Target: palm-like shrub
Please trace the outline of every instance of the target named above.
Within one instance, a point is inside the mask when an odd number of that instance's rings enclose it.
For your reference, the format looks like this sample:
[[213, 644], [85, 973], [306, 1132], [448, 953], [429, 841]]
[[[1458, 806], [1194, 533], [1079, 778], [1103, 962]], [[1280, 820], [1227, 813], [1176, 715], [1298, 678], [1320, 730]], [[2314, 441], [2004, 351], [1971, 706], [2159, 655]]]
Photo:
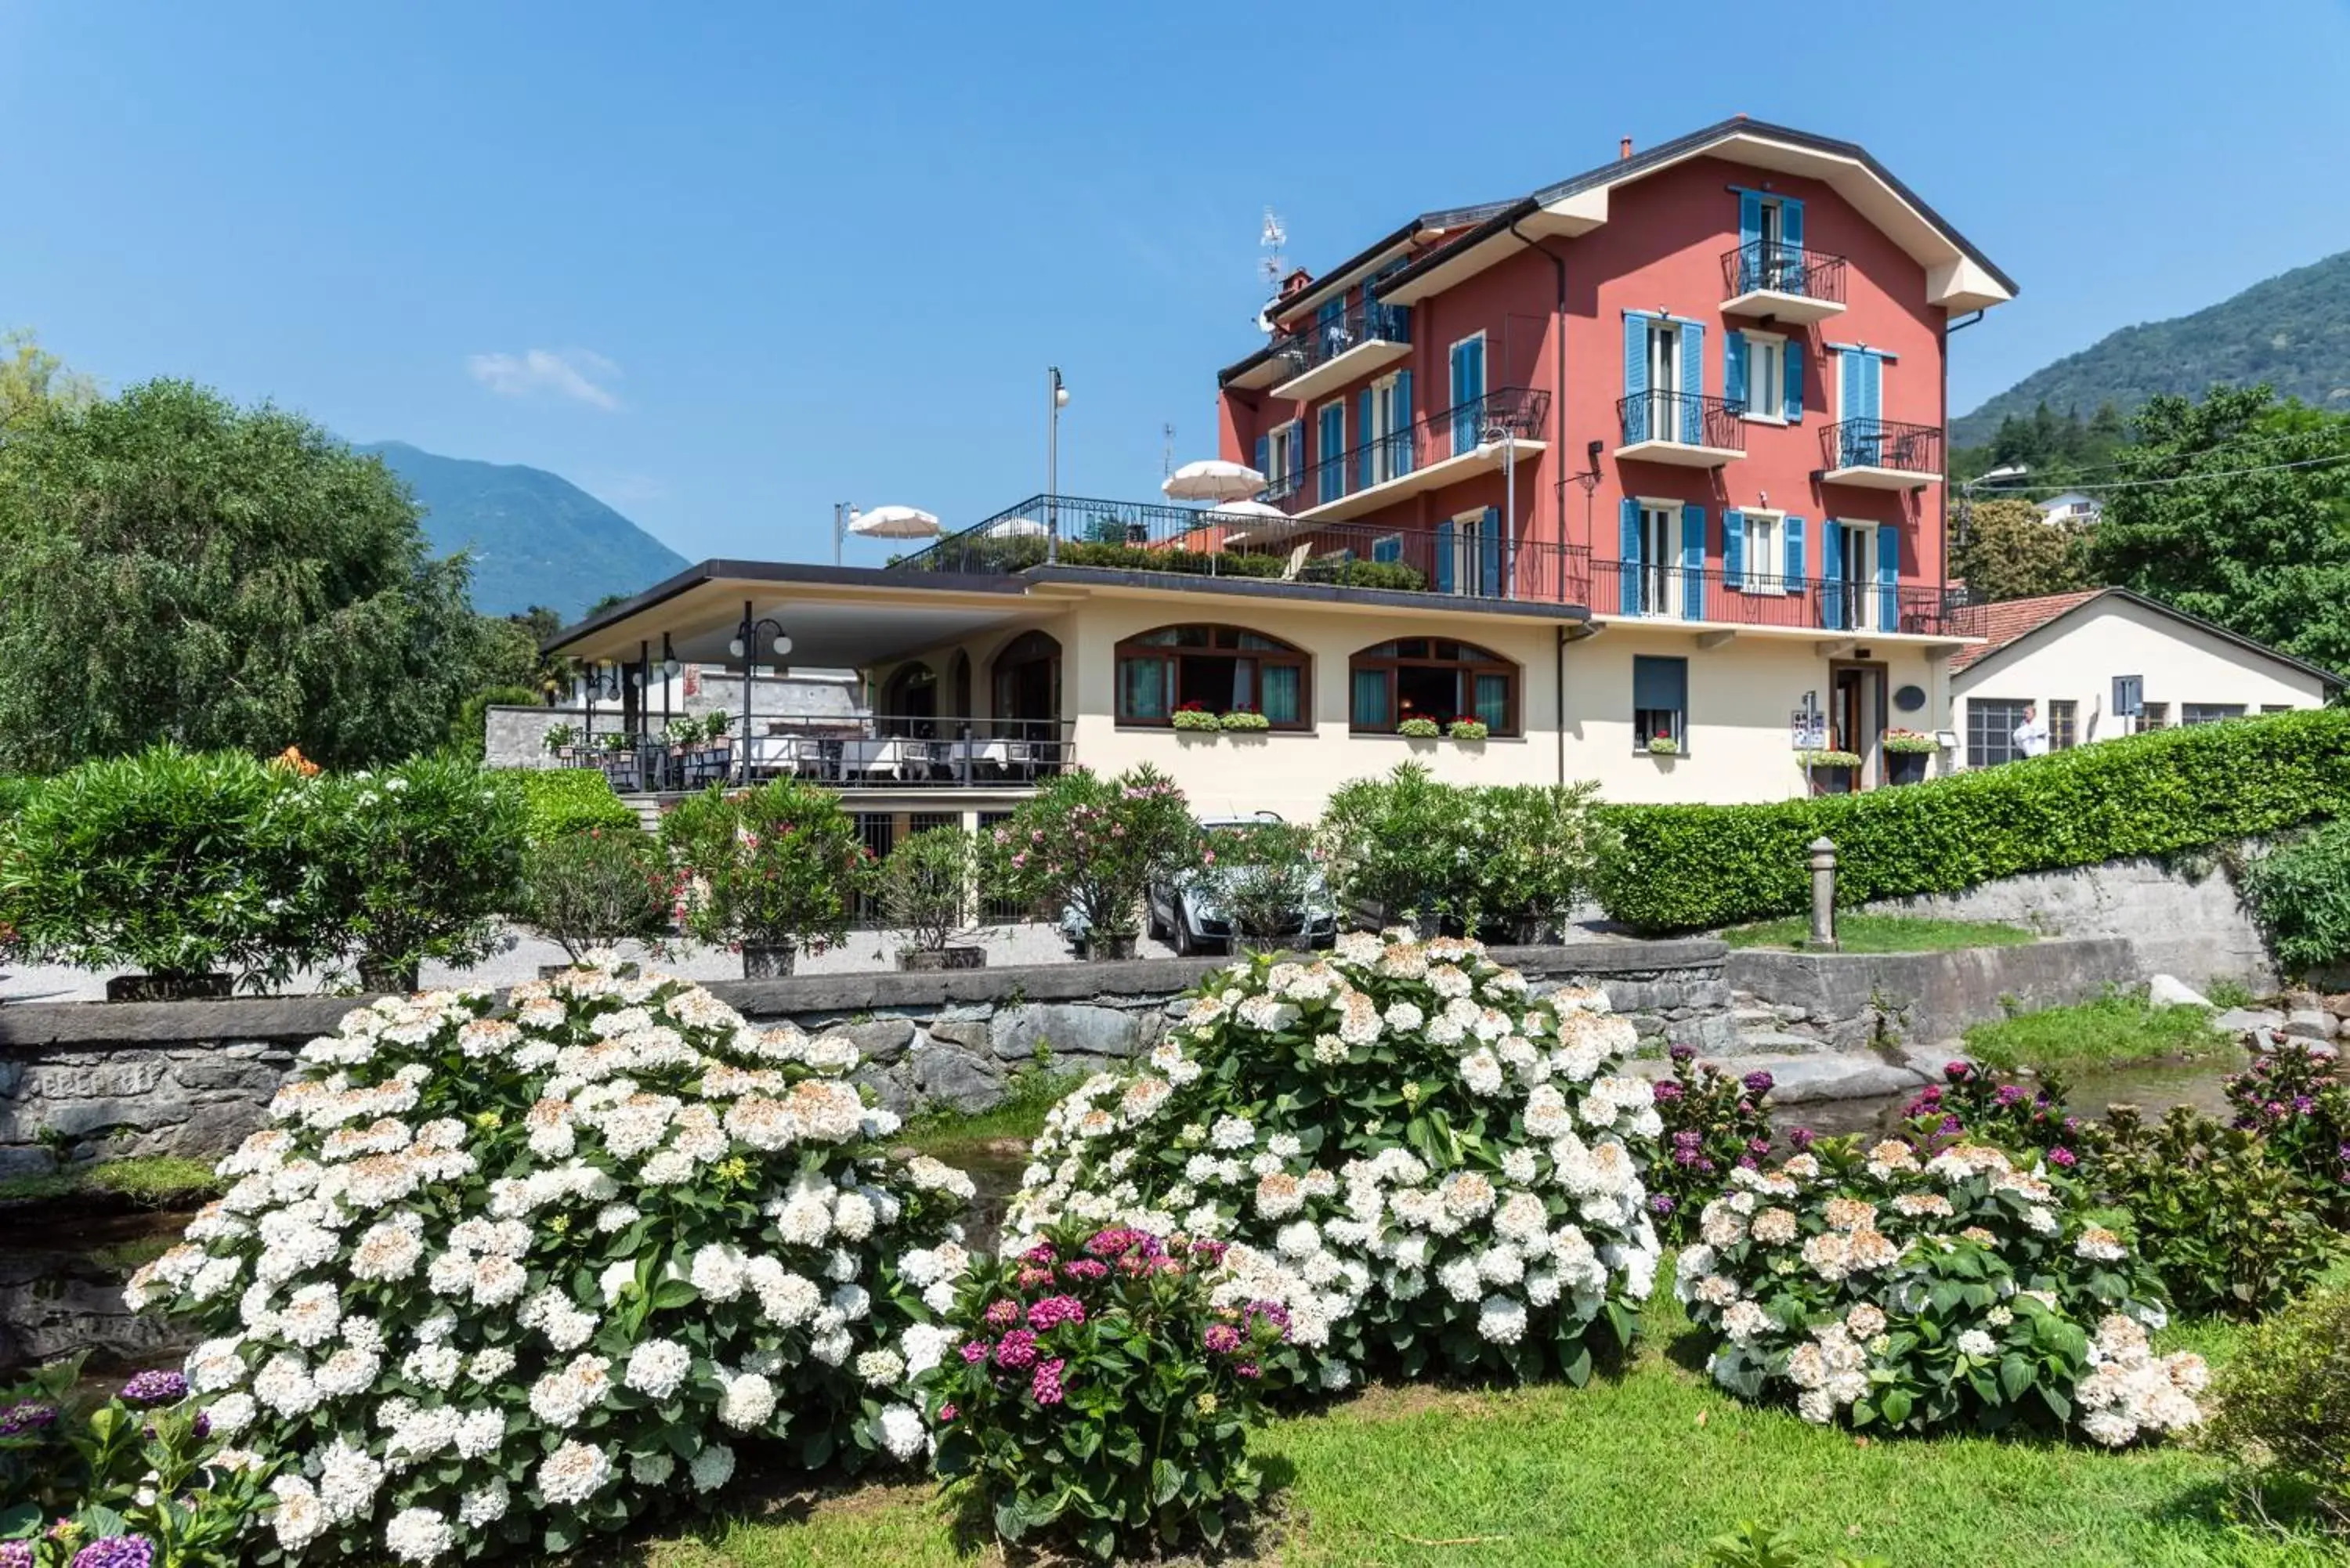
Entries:
[[964, 1258], [948, 1217], [972, 1191], [967, 1179], [933, 1161], [887, 1162], [877, 1141], [897, 1126], [846, 1080], [858, 1055], [848, 1043], [752, 1027], [705, 992], [673, 981], [582, 969], [512, 991], [512, 1016], [493, 1016], [484, 994], [440, 992], [378, 1001], [303, 1051], [303, 1066], [272, 1103], [272, 1121], [220, 1166], [235, 1185], [189, 1225], [185, 1241], [133, 1276], [127, 1300], [167, 1305], [209, 1334], [186, 1366], [214, 1430], [280, 1459], [270, 1524], [279, 1551], [320, 1560], [471, 1557], [525, 1543], [558, 1552], [668, 1501], [715, 1490], [733, 1472], [736, 1441], [786, 1438], [805, 1462], [920, 1454], [928, 1439], [901, 1386], [936, 1359], [946, 1336], [928, 1321], [951, 1307]]
[[1908, 1142], [1887, 1139], [1863, 1152], [1853, 1139], [1824, 1140], [1770, 1171], [1733, 1168], [1729, 1190], [1704, 1208], [1698, 1243], [1679, 1253], [1676, 1290], [1696, 1320], [1721, 1335], [1708, 1366], [1718, 1383], [1750, 1398], [1791, 1393], [1804, 1420], [1922, 1432], [1964, 1424], [1994, 1430], [2019, 1422], [2080, 1431], [2111, 1447], [2195, 1425], [2205, 1371], [2199, 1356], [2151, 1355], [2146, 1331], [2168, 1321], [2158, 1282], [2115, 1232], [2083, 1220], [2056, 1177], [2018, 1168], [1996, 1147], [1961, 1143], [1923, 1160]]
[[1277, 962], [1264, 957], [1211, 974], [1181, 1020], [1133, 1073], [1092, 1077], [1051, 1113], [1007, 1222], [1014, 1235], [1060, 1222], [1111, 1223], [1234, 1241], [1226, 1301], [1275, 1300], [1290, 1314], [1293, 1341], [1327, 1386], [1344, 1386], [1357, 1366], [1488, 1368], [1530, 1377], [1556, 1368], [1578, 1382], [1589, 1374], [1595, 1339], [1627, 1345], [1659, 1261], [1636, 1149], [1659, 1131], [1648, 1084], [1613, 1071], [1634, 1033], [1596, 992], [1530, 998], [1524, 980], [1466, 941], [1416, 941], [1349, 933], [1326, 962]]

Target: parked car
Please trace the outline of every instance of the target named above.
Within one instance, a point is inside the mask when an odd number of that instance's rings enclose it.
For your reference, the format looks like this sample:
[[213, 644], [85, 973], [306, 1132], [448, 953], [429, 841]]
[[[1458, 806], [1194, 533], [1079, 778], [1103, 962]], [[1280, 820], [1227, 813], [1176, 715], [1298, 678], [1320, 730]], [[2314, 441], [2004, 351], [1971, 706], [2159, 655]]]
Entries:
[[[1201, 867], [1185, 867], [1164, 878], [1154, 878], [1146, 890], [1147, 921], [1150, 936], [1169, 942], [1179, 955], [1232, 951], [1235, 935], [1231, 918], [1219, 907], [1214, 879]], [[1319, 869], [1312, 874], [1304, 905], [1284, 925], [1279, 937], [1305, 948], [1334, 945], [1338, 929], [1337, 910]], [[1243, 831], [1283, 821], [1275, 813], [1261, 812], [1250, 816], [1203, 818], [1198, 824], [1202, 832]]]

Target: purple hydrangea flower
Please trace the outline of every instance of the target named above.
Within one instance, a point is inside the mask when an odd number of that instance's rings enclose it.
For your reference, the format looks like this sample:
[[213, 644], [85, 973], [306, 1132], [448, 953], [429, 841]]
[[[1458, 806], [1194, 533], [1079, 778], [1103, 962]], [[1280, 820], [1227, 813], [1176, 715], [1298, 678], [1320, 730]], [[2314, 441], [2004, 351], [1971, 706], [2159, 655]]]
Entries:
[[1026, 1329], [1015, 1329], [1006, 1333], [995, 1346], [995, 1359], [999, 1366], [1015, 1370], [1027, 1368], [1036, 1362], [1036, 1341], [1035, 1333]]
[[1752, 1094], [1758, 1096], [1766, 1093], [1773, 1087], [1775, 1081], [1769, 1072], [1758, 1069], [1746, 1074], [1741, 1080], [1743, 1086]]
[[983, 1314], [983, 1319], [989, 1326], [1000, 1330], [1014, 1326], [1020, 1319], [1020, 1308], [1017, 1303], [1008, 1300], [998, 1300], [988, 1306]]
[[1066, 1365], [1065, 1359], [1055, 1358], [1037, 1364], [1033, 1376], [1031, 1392], [1037, 1403], [1044, 1406], [1056, 1405], [1063, 1402], [1064, 1391], [1061, 1376]]
[[1801, 1151], [1808, 1148], [1815, 1139], [1816, 1134], [1809, 1127], [1795, 1127], [1789, 1135], [1789, 1141], [1796, 1150]]
[[1971, 1075], [1974, 1069], [1971, 1064], [1963, 1060], [1953, 1060], [1945, 1063], [1944, 1069], [1946, 1079], [1953, 1083], [1963, 1081]]
[[1076, 1297], [1061, 1294], [1042, 1299], [1030, 1305], [1027, 1312], [1027, 1321], [1030, 1327], [1039, 1332], [1047, 1331], [1064, 1323], [1081, 1324], [1086, 1321], [1086, 1308]]
[[148, 1407], [173, 1404], [185, 1397], [188, 1392], [187, 1379], [179, 1372], [159, 1369], [151, 1369], [137, 1373], [122, 1388], [120, 1397], [125, 1403]]
[[1207, 1351], [1216, 1354], [1229, 1354], [1239, 1348], [1243, 1342], [1243, 1336], [1237, 1328], [1227, 1323], [1217, 1323], [1207, 1326], [1202, 1341]]
[[27, 1431], [54, 1426], [58, 1415], [57, 1405], [42, 1401], [23, 1401], [0, 1411], [0, 1436], [17, 1436]]
[[1669, 1049], [1669, 1055], [1671, 1061], [1677, 1064], [1686, 1063], [1693, 1059], [1697, 1054], [1694, 1048], [1685, 1044], [1673, 1044]]
[[100, 1538], [81, 1548], [71, 1560], [70, 1568], [151, 1568], [153, 1557], [152, 1543], [140, 1534]]
[[31, 1542], [20, 1540], [0, 1542], [0, 1568], [35, 1568], [34, 1546]]
[[1670, 1195], [1661, 1192], [1652, 1193], [1648, 1200], [1651, 1210], [1659, 1217], [1668, 1216], [1673, 1212], [1677, 1207], [1676, 1201]]
[[2021, 1103], [2026, 1097], [2022, 1086], [2012, 1084], [2000, 1085], [1994, 1096], [1995, 1102], [2002, 1106], [2012, 1106]]
[[1673, 1104], [1682, 1099], [1684, 1092], [1680, 1084], [1668, 1080], [1658, 1084], [1653, 1088], [1653, 1099], [1659, 1104]]
[[2059, 1146], [2051, 1149], [2048, 1156], [2049, 1162], [2061, 1169], [2072, 1169], [2077, 1163], [2077, 1157], [2069, 1148]]

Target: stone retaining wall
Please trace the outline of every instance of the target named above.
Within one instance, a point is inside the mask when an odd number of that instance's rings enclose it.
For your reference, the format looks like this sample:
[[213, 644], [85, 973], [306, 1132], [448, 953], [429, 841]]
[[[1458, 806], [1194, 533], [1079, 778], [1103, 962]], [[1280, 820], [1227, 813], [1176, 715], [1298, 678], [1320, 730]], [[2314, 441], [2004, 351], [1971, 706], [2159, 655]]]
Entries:
[[[0, 1007], [0, 1176], [47, 1170], [57, 1160], [132, 1155], [212, 1156], [232, 1147], [255, 1127], [302, 1042], [332, 1029], [355, 999], [308, 997], [166, 1003], [44, 1003]], [[710, 989], [753, 1021], [848, 1034], [867, 1057], [861, 1075], [893, 1109], [985, 1109], [1005, 1097], [1013, 1073], [1039, 1064], [1054, 1072], [1086, 1072], [1145, 1053], [1160, 1038], [1183, 993], [1224, 960], [1170, 959], [914, 974], [888, 972], [713, 983]], [[1682, 1041], [1718, 1053], [1733, 1042], [1722, 943], [1691, 940], [1497, 949], [1494, 955], [1544, 985], [1602, 984], [1654, 1049]]]
[[1852, 1051], [1876, 1046], [1928, 1045], [1955, 1039], [1970, 1024], [1996, 1020], [2013, 1008], [2030, 1010], [2091, 1000], [2111, 986], [2130, 986], [2142, 977], [2138, 955], [2128, 939], [2099, 937], [1934, 952], [1874, 955], [1739, 950], [1729, 954], [1727, 971], [1744, 1050], [1754, 1053], [1818, 1050]]

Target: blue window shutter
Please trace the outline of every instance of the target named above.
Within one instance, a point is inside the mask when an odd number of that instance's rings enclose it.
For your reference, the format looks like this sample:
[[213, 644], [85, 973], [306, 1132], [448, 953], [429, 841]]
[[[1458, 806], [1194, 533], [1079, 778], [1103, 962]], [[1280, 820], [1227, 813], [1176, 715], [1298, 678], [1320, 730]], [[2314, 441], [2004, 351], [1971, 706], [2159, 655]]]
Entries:
[[1862, 416], [1857, 405], [1859, 397], [1856, 369], [1857, 352], [1849, 349], [1837, 351], [1838, 396], [1837, 417], [1840, 421], [1848, 421]]
[[1624, 394], [1627, 398], [1624, 439], [1627, 445], [1648, 439], [1646, 404], [1648, 320], [1643, 317], [1628, 313], [1625, 318], [1625, 373]]
[[1404, 543], [1399, 535], [1388, 535], [1373, 542], [1371, 559], [1378, 563], [1393, 563], [1401, 561]]
[[1780, 199], [1782, 243], [1790, 250], [1801, 252], [1804, 244], [1804, 203], [1799, 200], [1783, 197]]
[[[1742, 250], [1758, 243], [1762, 234], [1762, 197], [1758, 192], [1742, 190], [1739, 193], [1740, 202], [1740, 244]], [[1741, 292], [1744, 291], [1744, 280], [1742, 276]]]
[[1395, 402], [1398, 429], [1394, 437], [1394, 471], [1399, 474], [1409, 472], [1415, 465], [1415, 438], [1412, 400], [1412, 372], [1408, 369], [1399, 372], [1396, 383]]
[[1481, 524], [1480, 561], [1482, 591], [1486, 597], [1498, 597], [1502, 593], [1503, 541], [1499, 508], [1488, 507], [1484, 511]]
[[1358, 440], [1358, 488], [1368, 488], [1374, 482], [1375, 454], [1374, 393], [1366, 388], [1359, 395]]
[[1844, 563], [1842, 557], [1842, 528], [1833, 520], [1823, 520], [1823, 580], [1820, 603], [1823, 627], [1831, 629], [1842, 629], [1844, 626]]
[[1803, 416], [1804, 362], [1803, 338], [1791, 337], [1786, 342], [1783, 354], [1783, 413], [1789, 423], [1799, 422]]
[[1683, 617], [1694, 620], [1703, 619], [1705, 612], [1704, 571], [1706, 557], [1705, 545], [1707, 518], [1703, 508], [1691, 505], [1683, 507], [1681, 518], [1681, 561], [1683, 575]]
[[1620, 504], [1619, 594], [1618, 613], [1636, 615], [1642, 613], [1639, 570], [1641, 549], [1640, 517], [1638, 502], [1627, 496]]
[[1342, 401], [1325, 405], [1319, 415], [1320, 426], [1315, 471], [1318, 476], [1316, 500], [1322, 503], [1335, 501], [1344, 494], [1345, 410]]
[[1454, 592], [1454, 526], [1449, 519], [1437, 524], [1435, 530], [1435, 587], [1440, 594]]
[[1898, 524], [1883, 524], [1878, 528], [1877, 575], [1879, 597], [1877, 629], [1889, 632], [1899, 629], [1898, 583], [1900, 555], [1900, 530]]
[[[1728, 509], [1723, 515], [1722, 572], [1726, 589], [1742, 589], [1744, 567], [1743, 513], [1737, 509]], [[1767, 573], [1767, 563], [1758, 563], [1758, 570]]]
[[1681, 386], [1679, 389], [1684, 395], [1679, 401], [1681, 431], [1679, 439], [1685, 444], [1700, 444], [1703, 433], [1700, 396], [1704, 389], [1703, 327], [1692, 321], [1680, 325]]
[[1266, 477], [1268, 489], [1279, 493], [1278, 476], [1270, 472], [1270, 440], [1268, 434], [1261, 434], [1256, 439], [1254, 448], [1254, 468]]
[[1876, 353], [1860, 356], [1861, 393], [1864, 406], [1864, 417], [1873, 421], [1882, 420], [1882, 383], [1885, 360]]
[[1807, 573], [1804, 521], [1801, 516], [1788, 515], [1782, 521], [1784, 538], [1784, 574], [1789, 592], [1802, 592]]
[[1725, 332], [1725, 363], [1724, 397], [1730, 403], [1743, 408], [1748, 397], [1747, 378], [1748, 374], [1747, 342], [1744, 333], [1734, 329]]

